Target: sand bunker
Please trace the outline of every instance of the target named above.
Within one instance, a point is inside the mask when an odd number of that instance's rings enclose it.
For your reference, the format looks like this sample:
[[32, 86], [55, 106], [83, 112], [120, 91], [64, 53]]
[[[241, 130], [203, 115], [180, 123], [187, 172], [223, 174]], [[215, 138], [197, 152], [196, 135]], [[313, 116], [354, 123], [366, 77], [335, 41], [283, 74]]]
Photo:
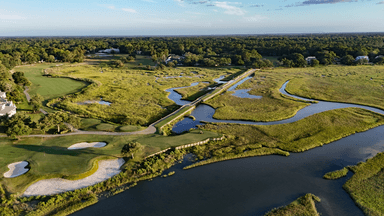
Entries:
[[8, 167], [10, 170], [8, 172], [4, 173], [4, 177], [7, 178], [13, 178], [24, 174], [30, 170], [26, 168], [25, 168], [28, 164], [29, 163], [25, 161], [21, 161], [19, 162], [13, 163], [8, 165]]
[[120, 159], [109, 160], [99, 161], [99, 167], [97, 171], [93, 174], [83, 179], [77, 180], [69, 180], [58, 178], [43, 180], [37, 182], [33, 184], [24, 192], [23, 196], [51, 195], [74, 190], [87, 187], [104, 181], [120, 173], [121, 172], [120, 167], [125, 163], [124, 159], [120, 158]]
[[70, 150], [82, 149], [87, 148], [101, 148], [106, 146], [108, 144], [105, 142], [91, 142], [93, 143], [81, 142], [83, 143], [79, 143], [72, 145], [69, 147], [67, 148]]

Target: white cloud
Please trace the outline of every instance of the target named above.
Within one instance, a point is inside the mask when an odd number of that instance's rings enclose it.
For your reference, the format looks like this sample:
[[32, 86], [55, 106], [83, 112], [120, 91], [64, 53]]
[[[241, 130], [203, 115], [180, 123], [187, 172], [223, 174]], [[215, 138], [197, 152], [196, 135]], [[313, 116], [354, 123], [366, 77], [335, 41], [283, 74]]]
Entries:
[[14, 15], [0, 14], [0, 20], [22, 20], [27, 18], [18, 15]]
[[[246, 11], [238, 7], [230, 5], [228, 5], [232, 3], [226, 2], [221, 2], [217, 1], [213, 3], [214, 5], [215, 6], [224, 9], [225, 11], [224, 13], [232, 15], [236, 15], [240, 16], [245, 15]], [[238, 2], [233, 2], [236, 4], [238, 4]]]
[[380, 1], [382, 2], [378, 2], [377, 4], [384, 4], [384, 1]]
[[123, 11], [131, 13], [137, 13], [137, 11], [133, 9], [129, 8], [122, 8]]
[[156, 1], [150, 0], [141, 0], [143, 1], [153, 3], [158, 3]]
[[244, 20], [247, 22], [258, 22], [262, 20], [267, 19], [267, 17], [259, 15], [255, 15], [248, 17], [244, 17]]

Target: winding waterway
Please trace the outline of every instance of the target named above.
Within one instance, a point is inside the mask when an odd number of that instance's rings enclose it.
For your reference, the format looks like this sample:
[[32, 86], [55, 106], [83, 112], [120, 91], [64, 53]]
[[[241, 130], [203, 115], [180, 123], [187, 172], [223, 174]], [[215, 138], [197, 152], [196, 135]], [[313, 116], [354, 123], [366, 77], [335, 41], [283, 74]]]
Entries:
[[[254, 157], [220, 162], [187, 170], [182, 170], [183, 167], [192, 163], [187, 156], [182, 164], [178, 164], [165, 172], [176, 171], [174, 176], [166, 178], [156, 178], [150, 182], [139, 182], [137, 186], [113, 197], [102, 200], [97, 204], [75, 213], [74, 215], [185, 215], [262, 215], [274, 208], [288, 204], [299, 197], [307, 193], [313, 193], [321, 198], [321, 202], [315, 205], [322, 215], [364, 215], [349, 196], [341, 187], [352, 175], [351, 173], [345, 178], [337, 180], [326, 180], [321, 177], [326, 173], [350, 165], [354, 165], [371, 157], [377, 153], [384, 151], [384, 139], [383, 135], [384, 125], [367, 131], [355, 134], [323, 146], [301, 153], [291, 153], [290, 157], [278, 156], [272, 156]], [[319, 101], [302, 109], [293, 117], [286, 120], [266, 123], [262, 122], [236, 121], [217, 120], [213, 119], [214, 109], [206, 105], [199, 105], [192, 114], [196, 117], [197, 121], [189, 120], [194, 124], [201, 120], [216, 122], [223, 122], [249, 124], [279, 124], [293, 122], [310, 115], [328, 110], [349, 107], [361, 107], [384, 115], [384, 111], [378, 109], [360, 105]], [[280, 90], [281, 93], [292, 96], [285, 92], [286, 82]], [[303, 101], [308, 99], [297, 97]]]

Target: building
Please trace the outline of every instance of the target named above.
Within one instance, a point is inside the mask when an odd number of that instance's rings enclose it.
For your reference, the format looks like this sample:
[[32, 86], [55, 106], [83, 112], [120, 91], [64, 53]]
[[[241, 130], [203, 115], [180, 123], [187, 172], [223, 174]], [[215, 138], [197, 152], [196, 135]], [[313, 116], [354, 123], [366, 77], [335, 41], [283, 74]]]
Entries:
[[112, 51], [115, 53], [120, 53], [120, 50], [118, 49], [110, 48], [112, 49], [99, 50], [98, 53], [112, 53]]
[[367, 59], [368, 63], [369, 61], [369, 57], [367, 56], [357, 56], [355, 60], [356, 61], [360, 60], [361, 59]]
[[165, 61], [166, 64], [170, 63], [168, 62], [178, 61], [178, 62], [184, 58], [184, 57], [179, 56], [174, 54], [170, 54]]
[[305, 59], [307, 62], [307, 64], [311, 64], [312, 60], [316, 60], [316, 57], [314, 56], [309, 56], [306, 58]]
[[142, 53], [142, 51], [136, 51], [137, 56], [138, 55], [141, 55]]
[[0, 91], [0, 117], [8, 115], [8, 117], [10, 117], [16, 114], [16, 107], [13, 103], [12, 101], [7, 101], [6, 97], [6, 93]]

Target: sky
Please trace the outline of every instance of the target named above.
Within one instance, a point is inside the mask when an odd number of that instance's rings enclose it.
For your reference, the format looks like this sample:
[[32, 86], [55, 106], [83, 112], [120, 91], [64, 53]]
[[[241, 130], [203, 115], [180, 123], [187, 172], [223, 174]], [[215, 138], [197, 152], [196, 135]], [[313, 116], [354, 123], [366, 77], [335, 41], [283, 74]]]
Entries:
[[0, 0], [0, 36], [140, 36], [163, 35], [215, 35], [238, 34], [274, 34], [307, 33], [365, 32], [384, 32], [384, 0], [231, 0], [220, 1], [212, 0], [67, 0], [63, 1], [49, 0]]

